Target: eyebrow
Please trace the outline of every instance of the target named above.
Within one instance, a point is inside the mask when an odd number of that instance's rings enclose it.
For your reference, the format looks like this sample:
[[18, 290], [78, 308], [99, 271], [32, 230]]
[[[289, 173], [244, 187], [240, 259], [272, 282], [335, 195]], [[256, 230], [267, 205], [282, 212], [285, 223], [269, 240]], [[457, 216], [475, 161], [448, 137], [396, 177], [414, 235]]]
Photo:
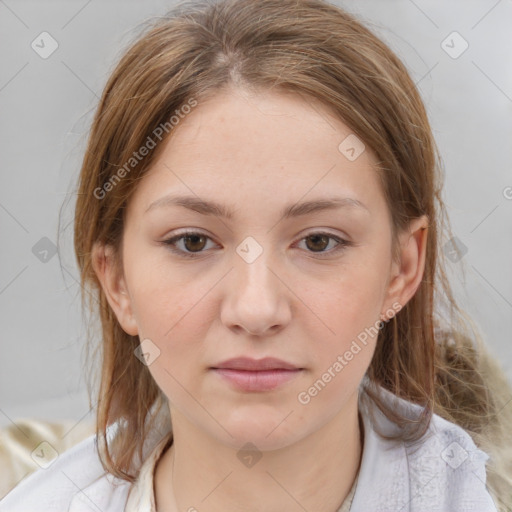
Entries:
[[[144, 213], [146, 213], [157, 208], [173, 206], [181, 206], [204, 215], [211, 215], [231, 220], [236, 216], [233, 211], [222, 205], [213, 201], [202, 199], [196, 196], [189, 196], [167, 195], [151, 203]], [[360, 201], [354, 198], [346, 197], [330, 197], [322, 199], [291, 204], [287, 206], [282, 210], [280, 220], [283, 220], [322, 211], [344, 208], [363, 210], [370, 213], [368, 208]]]

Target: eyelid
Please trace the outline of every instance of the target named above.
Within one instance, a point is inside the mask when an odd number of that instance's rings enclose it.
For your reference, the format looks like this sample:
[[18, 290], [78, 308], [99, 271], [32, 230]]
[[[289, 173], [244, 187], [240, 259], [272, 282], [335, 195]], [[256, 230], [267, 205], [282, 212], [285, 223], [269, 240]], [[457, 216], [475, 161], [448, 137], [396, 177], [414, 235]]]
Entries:
[[354, 243], [347, 239], [343, 237], [321, 229], [316, 229], [309, 231], [301, 236], [300, 237], [297, 242], [301, 242], [308, 237], [314, 235], [326, 235], [327, 237], [336, 241], [337, 245], [333, 248], [328, 251], [322, 251], [318, 252], [310, 251], [305, 251], [308, 257], [312, 257], [318, 259], [326, 259], [334, 256], [341, 252], [345, 249], [349, 247], [354, 245]]
[[173, 253], [177, 254], [180, 256], [191, 258], [198, 258], [210, 251], [200, 251], [195, 253], [191, 252], [183, 251], [174, 247], [174, 244], [184, 238], [188, 235], [198, 235], [203, 236], [209, 240], [214, 241], [212, 237], [203, 231], [189, 228], [182, 231], [179, 231], [162, 241], [162, 244], [166, 245], [169, 250]]

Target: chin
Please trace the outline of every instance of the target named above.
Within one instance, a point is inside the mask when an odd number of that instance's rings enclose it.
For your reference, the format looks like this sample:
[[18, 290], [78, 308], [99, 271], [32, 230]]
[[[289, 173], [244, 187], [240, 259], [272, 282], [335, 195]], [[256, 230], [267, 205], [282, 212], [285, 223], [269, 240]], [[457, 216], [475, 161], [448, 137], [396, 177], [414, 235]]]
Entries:
[[[264, 415], [255, 411], [252, 414], [248, 413], [244, 416], [240, 415], [235, 419], [218, 420], [223, 427], [220, 433], [222, 443], [236, 450], [240, 449], [247, 443], [251, 443], [257, 447], [260, 451], [269, 451], [284, 448], [292, 444], [308, 434], [305, 432], [302, 433], [295, 421], [293, 424], [283, 421], [293, 409], [290, 409], [287, 413], [277, 412], [273, 414]], [[304, 429], [304, 422], [300, 426]]]

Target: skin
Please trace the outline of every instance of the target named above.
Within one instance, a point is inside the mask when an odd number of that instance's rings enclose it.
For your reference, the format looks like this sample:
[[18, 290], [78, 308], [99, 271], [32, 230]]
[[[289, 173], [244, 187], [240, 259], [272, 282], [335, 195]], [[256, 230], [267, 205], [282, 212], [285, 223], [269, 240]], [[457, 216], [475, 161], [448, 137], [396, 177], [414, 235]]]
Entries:
[[[358, 334], [388, 314], [394, 303], [403, 306], [416, 292], [424, 270], [427, 218], [412, 219], [409, 230], [400, 234], [400, 261], [391, 261], [391, 219], [374, 167], [376, 159], [368, 147], [354, 162], [346, 158], [337, 147], [352, 131], [315, 100], [281, 92], [258, 94], [232, 87], [201, 103], [177, 125], [156, 163], [141, 181], [126, 210], [122, 273], [116, 273], [111, 247], [95, 246], [94, 267], [110, 304], [125, 332], [150, 340], [161, 352], [148, 368], [169, 402], [175, 441], [158, 462], [155, 475], [155, 494], [158, 511], [301, 511], [335, 512], [347, 495], [358, 472], [362, 450], [357, 405], [359, 385], [371, 361], [377, 338], [369, 338], [366, 346], [307, 404], [298, 402], [298, 393], [308, 390], [349, 347]], [[209, 369], [217, 363], [236, 356], [281, 358], [304, 369], [290, 382], [267, 392], [239, 392]], [[174, 205], [144, 211], [154, 201], [170, 193], [192, 195], [218, 202], [234, 211], [233, 220], [205, 215]], [[334, 195], [356, 198], [368, 208], [344, 208], [322, 211], [279, 221], [283, 206]], [[199, 231], [209, 238], [175, 244], [178, 251], [200, 251], [195, 258], [180, 257], [162, 242], [186, 228]], [[247, 236], [253, 237], [264, 251], [250, 264], [235, 251]], [[263, 457], [252, 467], [245, 467], [236, 454], [248, 441], [255, 445]], [[335, 239], [310, 239], [319, 230], [353, 243], [337, 252]]]

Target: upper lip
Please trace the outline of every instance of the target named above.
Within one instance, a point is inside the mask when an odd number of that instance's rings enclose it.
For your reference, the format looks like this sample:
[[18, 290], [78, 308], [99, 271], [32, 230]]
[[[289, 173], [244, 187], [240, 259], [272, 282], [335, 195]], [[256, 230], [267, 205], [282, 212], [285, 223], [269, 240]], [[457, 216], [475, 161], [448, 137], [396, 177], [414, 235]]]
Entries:
[[288, 370], [297, 370], [301, 368], [282, 360], [272, 357], [268, 357], [261, 359], [255, 359], [244, 357], [239, 357], [237, 358], [233, 358], [220, 363], [212, 367], [214, 369], [222, 368], [226, 369], [230, 369], [254, 371], [281, 369]]

